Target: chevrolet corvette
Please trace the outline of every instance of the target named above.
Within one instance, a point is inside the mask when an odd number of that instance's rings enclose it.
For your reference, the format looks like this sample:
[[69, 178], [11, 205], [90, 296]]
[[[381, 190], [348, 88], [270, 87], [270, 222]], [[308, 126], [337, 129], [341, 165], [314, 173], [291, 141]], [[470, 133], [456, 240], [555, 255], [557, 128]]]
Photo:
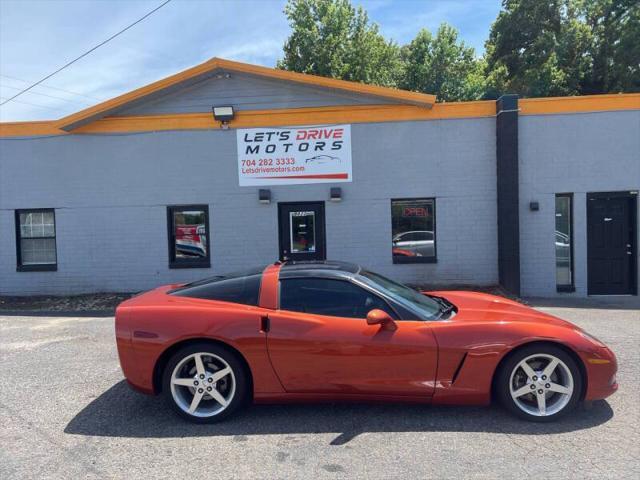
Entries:
[[605, 398], [617, 390], [615, 355], [606, 345], [573, 324], [502, 297], [467, 291], [420, 292], [353, 264], [326, 261], [278, 263], [248, 271], [188, 283], [163, 286], [132, 298], [117, 306], [115, 324], [118, 353], [124, 376], [132, 387], [145, 393], [162, 395], [173, 410], [186, 419], [204, 424], [227, 418], [248, 402], [258, 403], [339, 401], [414, 402], [431, 404], [486, 405], [495, 400], [520, 418], [542, 422], [557, 420], [581, 403]]

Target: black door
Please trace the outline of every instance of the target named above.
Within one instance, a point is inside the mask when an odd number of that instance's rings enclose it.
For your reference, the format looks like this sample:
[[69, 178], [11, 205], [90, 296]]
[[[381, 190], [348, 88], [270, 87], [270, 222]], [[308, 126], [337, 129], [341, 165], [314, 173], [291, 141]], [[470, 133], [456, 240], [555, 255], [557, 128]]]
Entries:
[[588, 194], [587, 201], [588, 294], [593, 295], [607, 295], [636, 294], [636, 288], [636, 195], [624, 191], [624, 193], [600, 193]]
[[298, 203], [278, 203], [279, 222], [280, 259], [297, 261], [308, 260], [326, 260], [324, 202], [302, 202]]

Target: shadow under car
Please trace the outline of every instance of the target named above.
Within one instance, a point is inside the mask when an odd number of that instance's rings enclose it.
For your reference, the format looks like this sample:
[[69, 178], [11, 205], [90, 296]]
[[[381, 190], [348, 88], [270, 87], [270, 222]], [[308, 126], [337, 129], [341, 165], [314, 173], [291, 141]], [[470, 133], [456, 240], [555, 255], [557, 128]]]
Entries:
[[578, 409], [557, 422], [540, 424], [519, 420], [496, 406], [488, 407], [450, 407], [398, 404], [311, 404], [255, 405], [245, 409], [232, 418], [217, 424], [194, 424], [184, 421], [172, 412], [161, 397], [147, 396], [131, 390], [124, 380], [110, 388], [80, 411], [69, 423], [64, 431], [69, 434], [96, 436], [145, 438], [163, 438], [197, 436], [233, 436], [240, 441], [251, 435], [319, 433], [337, 433], [336, 437], [331, 441], [332, 446], [344, 444], [362, 433], [393, 432], [486, 432], [540, 435], [545, 434], [556, 434], [591, 428], [606, 422], [613, 417], [613, 411], [606, 401], [595, 402], [590, 410]]

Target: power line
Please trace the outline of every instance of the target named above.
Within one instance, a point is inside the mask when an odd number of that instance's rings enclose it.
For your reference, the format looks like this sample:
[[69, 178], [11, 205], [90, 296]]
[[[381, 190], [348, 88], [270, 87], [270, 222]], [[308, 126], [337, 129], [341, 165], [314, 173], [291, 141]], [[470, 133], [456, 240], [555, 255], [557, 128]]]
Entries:
[[[55, 87], [48, 85], [41, 84], [39, 87], [58, 91], [78, 96], [81, 96], [93, 100], [102, 101], [102, 99], [95, 97], [68, 90], [57, 87]], [[27, 80], [16, 77], [0, 74], [0, 77], [25, 83], [32, 83], [32, 81]]]
[[[45, 94], [40, 92], [30, 91], [29, 94], [33, 95], [37, 95], [49, 98], [61, 100], [68, 102], [79, 104], [85, 104], [90, 103], [86, 100], [79, 100], [69, 99], [61, 97]], [[0, 84], [0, 90], [3, 88], [7, 88], [15, 90], [20, 90], [20, 88], [7, 85]]]
[[[53, 107], [36, 104], [19, 100], [14, 100], [16, 104], [17, 103], [18, 103], [35, 107], [41, 108], [58, 111], [62, 108], [60, 107]], [[0, 97], [0, 100], [4, 100], [6, 98], [4, 97]], [[5, 100], [0, 106], [2, 106], [2, 105], [7, 102]]]
[[71, 65], [107, 43], [139, 23], [172, 1], [173, 0], [165, 0], [164, 2], [131, 24], [105, 40], [87, 51], [78, 57], [72, 60], [50, 74], [14, 95], [14, 96], [0, 103], [1, 106], [13, 100], [19, 96], [35, 87]]

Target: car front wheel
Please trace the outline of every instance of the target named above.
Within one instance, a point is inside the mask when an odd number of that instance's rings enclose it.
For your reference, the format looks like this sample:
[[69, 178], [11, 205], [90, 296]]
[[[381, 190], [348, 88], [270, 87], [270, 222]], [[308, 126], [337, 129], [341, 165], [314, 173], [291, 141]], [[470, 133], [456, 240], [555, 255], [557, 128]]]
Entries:
[[241, 406], [247, 394], [247, 380], [243, 365], [231, 351], [218, 345], [203, 343], [199, 343], [184, 347], [174, 354], [168, 362], [163, 374], [163, 395], [173, 409], [182, 417], [197, 423], [213, 423], [228, 417]]
[[551, 345], [532, 345], [514, 352], [502, 366], [498, 374], [496, 389], [501, 403], [510, 411], [520, 417], [530, 421], [545, 422], [556, 420], [573, 410], [579, 402], [583, 383], [580, 371], [574, 359], [561, 348]]

